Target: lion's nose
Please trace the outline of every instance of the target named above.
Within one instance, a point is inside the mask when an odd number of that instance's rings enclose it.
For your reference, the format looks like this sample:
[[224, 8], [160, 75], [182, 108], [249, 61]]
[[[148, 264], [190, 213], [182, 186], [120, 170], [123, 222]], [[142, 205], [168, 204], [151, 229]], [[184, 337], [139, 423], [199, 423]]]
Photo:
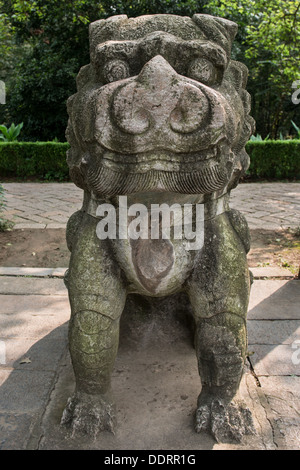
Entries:
[[173, 132], [185, 134], [197, 130], [203, 123], [209, 112], [209, 103], [207, 98], [201, 90], [178, 74], [162, 56], [156, 56], [144, 66], [136, 80], [121, 87], [116, 93], [113, 101], [112, 110], [114, 121], [123, 132], [136, 135], [152, 130]]

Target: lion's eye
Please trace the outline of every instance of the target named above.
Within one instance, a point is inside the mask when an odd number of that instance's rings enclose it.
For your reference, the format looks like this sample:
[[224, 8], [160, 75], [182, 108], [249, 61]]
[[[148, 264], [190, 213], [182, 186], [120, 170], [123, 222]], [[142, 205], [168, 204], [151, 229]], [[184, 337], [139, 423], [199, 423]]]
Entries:
[[188, 76], [193, 79], [207, 85], [211, 85], [217, 81], [217, 70], [215, 66], [208, 60], [204, 58], [195, 58], [190, 65], [188, 71]]
[[129, 77], [129, 68], [128, 64], [124, 61], [120, 60], [113, 60], [105, 64], [103, 71], [104, 78], [107, 84], [108, 83], [124, 79], [128, 77]]

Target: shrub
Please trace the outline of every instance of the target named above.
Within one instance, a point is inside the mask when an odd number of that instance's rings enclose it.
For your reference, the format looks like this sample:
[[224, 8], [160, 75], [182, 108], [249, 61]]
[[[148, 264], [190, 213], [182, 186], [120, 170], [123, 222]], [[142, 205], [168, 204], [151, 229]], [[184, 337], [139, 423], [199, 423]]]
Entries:
[[14, 123], [12, 123], [10, 127], [11, 128], [8, 128], [4, 125], [0, 125], [0, 141], [9, 142], [17, 141], [20, 133], [23, 126], [23, 123], [17, 125], [16, 127]]
[[43, 179], [54, 179], [63, 180], [68, 178], [69, 171], [66, 161], [66, 152], [69, 147], [69, 143], [49, 142], [6, 142], [0, 144], [0, 176], [24, 177], [33, 176]]
[[247, 142], [246, 149], [250, 157], [250, 166], [248, 171], [248, 175], [253, 178], [282, 179], [287, 179], [291, 180], [296, 179], [300, 179], [300, 140], [293, 139], [284, 141], [280, 140], [254, 141]]
[[[69, 148], [69, 143], [49, 142], [0, 142], [0, 175], [3, 177], [34, 177], [47, 180], [58, 181], [68, 180], [69, 173], [66, 161], [66, 152]], [[295, 140], [275, 141], [270, 140], [264, 141], [251, 141], [247, 143], [246, 149], [250, 156], [251, 161], [250, 167], [247, 173], [248, 177], [255, 178], [300, 180], [300, 140]]]

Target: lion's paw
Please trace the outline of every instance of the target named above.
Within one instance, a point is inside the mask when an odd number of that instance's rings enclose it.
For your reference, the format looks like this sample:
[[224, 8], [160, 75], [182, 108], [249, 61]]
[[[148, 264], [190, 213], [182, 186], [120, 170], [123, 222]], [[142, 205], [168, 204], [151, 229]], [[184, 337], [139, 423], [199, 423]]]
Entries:
[[208, 404], [200, 404], [196, 413], [196, 417], [195, 428], [196, 432], [207, 431], [213, 435], [217, 442], [224, 443], [241, 442], [244, 435], [254, 434], [256, 433], [251, 413], [249, 409], [242, 404], [233, 402], [226, 404], [220, 399], [214, 399]]
[[109, 431], [114, 433], [116, 417], [115, 416], [115, 409], [112, 403], [107, 397], [96, 395], [91, 395], [80, 393], [75, 393], [68, 401], [61, 420], [61, 424], [68, 426], [71, 430], [72, 436], [82, 433], [96, 438], [99, 432], [104, 431]]

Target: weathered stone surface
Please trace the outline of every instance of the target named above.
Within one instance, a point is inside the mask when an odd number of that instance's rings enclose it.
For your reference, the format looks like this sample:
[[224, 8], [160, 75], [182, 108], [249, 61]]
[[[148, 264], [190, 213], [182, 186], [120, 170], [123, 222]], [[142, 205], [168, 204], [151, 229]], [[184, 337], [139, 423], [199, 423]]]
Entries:
[[281, 320], [248, 320], [248, 341], [251, 345], [255, 344], [266, 345], [288, 344], [289, 345], [300, 338], [300, 319], [296, 320], [283, 320], [288, 315], [284, 311]]
[[[72, 313], [69, 336], [72, 361], [76, 378], [76, 387], [63, 416], [63, 422], [71, 426], [73, 432], [84, 431], [95, 435], [100, 430], [114, 430], [114, 417], [110, 386], [110, 379], [118, 347], [119, 323], [127, 294], [161, 297], [181, 292], [186, 294], [194, 317], [195, 345], [202, 387], [198, 402], [196, 431], [207, 430], [218, 440], [242, 439], [243, 434], [253, 433], [252, 417], [237, 396], [247, 349], [246, 318], [250, 289], [250, 277], [246, 257], [249, 247], [249, 235], [246, 220], [236, 211], [231, 211], [228, 205], [229, 193], [250, 163], [244, 147], [254, 127], [253, 120], [249, 115], [250, 99], [246, 90], [247, 70], [244, 65], [230, 59], [231, 46], [238, 26], [229, 20], [196, 14], [192, 18], [169, 15], [153, 15], [130, 19], [123, 15], [95, 22], [90, 27], [90, 49], [91, 63], [80, 70], [77, 80], [78, 92], [68, 100], [69, 121], [67, 135], [71, 148], [67, 155], [72, 179], [85, 192], [82, 210], [74, 214], [69, 221], [67, 231], [68, 248], [72, 251], [69, 270], [65, 278], [68, 287]], [[187, 232], [175, 237], [178, 218], [173, 213], [171, 225], [173, 232], [170, 236], [151, 239], [148, 226], [137, 238], [123, 237], [120, 233], [131, 220], [132, 213], [120, 221], [122, 195], [141, 212], [155, 204], [178, 205], [181, 211], [185, 204], [204, 204], [202, 233], [204, 239], [196, 249], [189, 250]], [[119, 218], [115, 225], [119, 235], [111, 239], [98, 236], [99, 214], [96, 207], [105, 203], [116, 209]], [[163, 233], [163, 222], [159, 221], [159, 232]]]
[[251, 361], [257, 375], [260, 376], [265, 376], [269, 375], [280, 376], [299, 375], [300, 366], [299, 365], [299, 343], [295, 343], [295, 345], [298, 349], [293, 349], [292, 345], [285, 344], [281, 345], [257, 345], [259, 344], [249, 345], [249, 349], [254, 353], [251, 356]]
[[[300, 320], [300, 311], [299, 307], [300, 303], [300, 297], [299, 280], [257, 280], [253, 287], [255, 293], [252, 297], [249, 307], [248, 319], [281, 320], [285, 315], [285, 319], [296, 320]], [[284, 312], [288, 312], [288, 315], [284, 314]]]
[[[55, 279], [23, 277], [18, 277], [18, 283], [15, 277], [7, 276], [1, 276], [0, 294], [11, 295], [32, 295], [36, 294], [41, 295], [61, 295], [66, 296], [67, 292], [66, 288], [62, 279]], [[65, 273], [65, 268], [61, 271], [56, 270], [57, 274], [62, 272]]]
[[0, 450], [25, 450], [28, 438], [28, 431], [30, 428], [32, 420], [32, 413], [26, 413], [22, 412], [17, 414], [16, 413], [0, 412], [0, 431], [1, 437], [0, 446]]
[[[33, 370], [27, 373], [21, 370], [11, 371], [0, 370], [0, 382], [1, 386], [0, 397], [0, 412], [13, 413], [13, 412], [22, 413], [29, 413], [39, 412], [41, 405], [45, 403], [47, 399], [49, 390], [56, 374], [52, 371]], [[32, 387], [33, 382], [35, 386]]]
[[69, 310], [68, 299], [62, 295], [52, 296], [51, 303], [47, 297], [38, 295], [29, 295], [24, 298], [21, 307], [20, 304], [20, 295], [6, 295], [2, 297], [2, 301], [0, 305], [0, 314], [18, 314], [41, 315], [45, 314], [48, 315], [53, 315], [60, 311], [62, 311], [66, 319], [66, 314]]
[[25, 267], [27, 268], [19, 267], [1, 267], [0, 270], [0, 275], [5, 275], [18, 276], [25, 275], [38, 277], [41, 276], [41, 277], [48, 276], [52, 275], [53, 269], [51, 268], [35, 268]]
[[[299, 403], [300, 395], [299, 390], [300, 380], [299, 376], [277, 376], [273, 377], [260, 377], [261, 384], [269, 404], [268, 417], [271, 423], [273, 424], [274, 440], [279, 448], [286, 450], [299, 450], [299, 440], [300, 436], [299, 431], [300, 424], [299, 409]], [[278, 406], [280, 406], [280, 413], [278, 413]]]
[[[253, 127], [253, 120], [249, 116], [250, 100], [245, 88], [247, 71], [244, 65], [230, 60], [231, 43], [236, 31], [236, 25], [229, 21], [202, 15], [194, 15], [193, 19], [176, 17], [171, 15], [155, 15], [135, 19], [118, 16], [105, 22], [101, 20], [90, 25], [91, 63], [81, 69], [77, 81], [78, 93], [70, 98], [68, 104], [70, 118], [67, 135], [72, 147], [68, 155], [68, 161], [74, 181], [81, 187], [100, 195], [124, 194], [155, 189], [161, 184], [168, 190], [187, 193], [210, 193], [224, 187], [230, 179], [233, 183], [248, 164], [248, 158], [244, 151], [244, 146]], [[171, 178], [165, 173], [169, 169], [173, 173]], [[185, 171], [180, 171], [183, 162]]]

